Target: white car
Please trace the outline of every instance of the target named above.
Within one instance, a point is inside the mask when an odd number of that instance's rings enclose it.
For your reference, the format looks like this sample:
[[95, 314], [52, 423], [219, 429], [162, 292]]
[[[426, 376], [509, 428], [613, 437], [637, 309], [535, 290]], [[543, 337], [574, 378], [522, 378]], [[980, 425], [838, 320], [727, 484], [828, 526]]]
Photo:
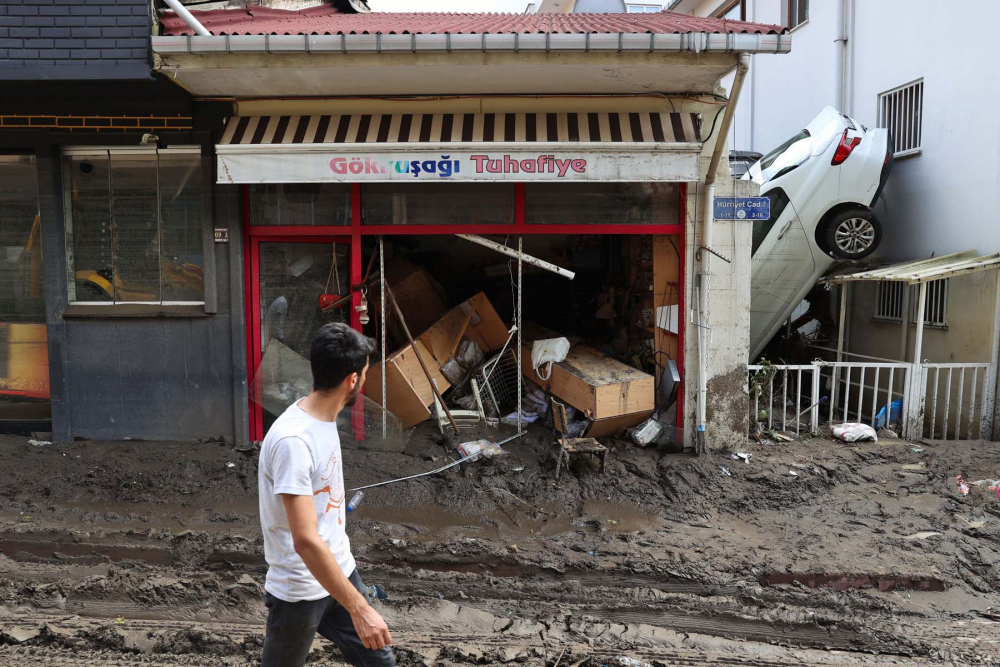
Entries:
[[872, 211], [891, 170], [893, 154], [889, 131], [885, 129], [868, 130], [855, 121], [827, 106], [806, 128], [752, 165], [743, 179], [753, 181], [761, 185], [761, 195], [770, 198], [770, 218], [753, 222], [750, 335], [751, 361], [756, 358], [821, 276], [838, 260], [858, 260], [871, 254], [881, 242], [882, 230]]

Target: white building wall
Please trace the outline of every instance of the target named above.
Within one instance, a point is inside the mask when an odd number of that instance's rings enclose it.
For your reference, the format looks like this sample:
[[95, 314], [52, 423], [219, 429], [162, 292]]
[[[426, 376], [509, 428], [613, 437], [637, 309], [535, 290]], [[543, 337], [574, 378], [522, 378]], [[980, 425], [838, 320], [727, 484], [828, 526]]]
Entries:
[[[984, 253], [1000, 252], [1000, 196], [1000, 123], [996, 110], [1000, 96], [991, 60], [994, 26], [1000, 19], [1000, 3], [990, 0], [966, 0], [954, 8], [929, 0], [880, 0], [876, 2], [855, 2], [853, 51], [855, 66], [853, 101], [855, 115], [861, 122], [875, 126], [877, 94], [917, 79], [924, 78], [923, 135], [921, 154], [897, 160], [879, 211], [886, 230], [880, 254], [891, 259], [908, 259], [971, 249]], [[942, 36], [962, 36], [956, 41]]]

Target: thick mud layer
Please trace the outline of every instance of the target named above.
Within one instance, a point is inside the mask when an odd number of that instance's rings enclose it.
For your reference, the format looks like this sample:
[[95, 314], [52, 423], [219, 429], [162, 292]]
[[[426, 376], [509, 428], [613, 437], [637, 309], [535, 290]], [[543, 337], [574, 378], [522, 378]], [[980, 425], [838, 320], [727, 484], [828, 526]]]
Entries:
[[[348, 529], [363, 578], [386, 589], [390, 599], [377, 603], [393, 630], [399, 664], [426, 666], [516, 664], [556, 666], [722, 664], [773, 665], [988, 664], [1000, 661], [1000, 507], [990, 481], [1000, 477], [1000, 449], [993, 443], [869, 443], [853, 446], [824, 439], [741, 447], [749, 461], [719, 450], [698, 458], [615, 442], [605, 475], [589, 460], [576, 461], [557, 481], [550, 433], [534, 428], [503, 457], [461, 465], [439, 475], [368, 490], [362, 507], [350, 515]], [[263, 558], [256, 498], [256, 449], [237, 450], [222, 443], [76, 443], [33, 446], [18, 437], [0, 440], [0, 665], [255, 664], [263, 635]], [[456, 458], [453, 438], [420, 428], [403, 453], [345, 450], [345, 478], [352, 487], [421, 472]], [[336, 649], [318, 639], [310, 659], [316, 664], [341, 665]], [[972, 484], [965, 495], [955, 482], [958, 474]]]

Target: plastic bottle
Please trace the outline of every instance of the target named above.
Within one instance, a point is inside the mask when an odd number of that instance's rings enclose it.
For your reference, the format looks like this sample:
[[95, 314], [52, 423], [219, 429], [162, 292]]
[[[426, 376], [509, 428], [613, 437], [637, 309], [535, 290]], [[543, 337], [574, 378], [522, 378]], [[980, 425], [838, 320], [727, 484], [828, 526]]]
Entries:
[[361, 503], [364, 497], [364, 492], [360, 490], [353, 495], [347, 506], [347, 511], [350, 512], [357, 508]]

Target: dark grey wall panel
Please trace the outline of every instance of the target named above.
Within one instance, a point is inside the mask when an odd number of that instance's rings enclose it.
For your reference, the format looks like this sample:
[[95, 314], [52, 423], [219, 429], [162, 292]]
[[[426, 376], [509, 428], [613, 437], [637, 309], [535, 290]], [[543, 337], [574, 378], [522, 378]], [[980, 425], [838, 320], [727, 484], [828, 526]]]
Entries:
[[150, 79], [150, 39], [152, 27], [149, 2], [140, 0], [11, 0], [0, 0], [0, 80], [53, 80]]
[[66, 319], [64, 324], [68, 343], [69, 401], [73, 436], [94, 439], [186, 440], [220, 436], [232, 439], [233, 421], [231, 326], [228, 314], [201, 318], [171, 318], [112, 320]]

